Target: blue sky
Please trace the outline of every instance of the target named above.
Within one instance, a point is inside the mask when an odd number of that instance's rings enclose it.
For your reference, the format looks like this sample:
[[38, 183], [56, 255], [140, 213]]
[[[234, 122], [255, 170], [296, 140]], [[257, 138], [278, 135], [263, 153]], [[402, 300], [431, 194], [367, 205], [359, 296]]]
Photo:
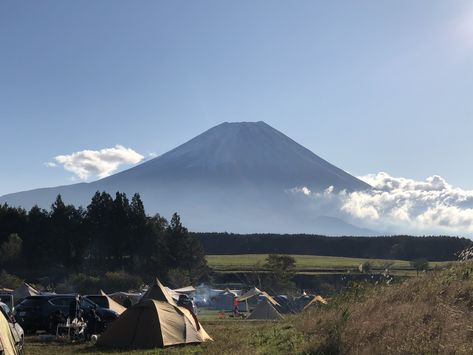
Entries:
[[473, 149], [473, 1], [412, 0], [392, 1], [175, 1], [18, 1], [3, 0], [0, 6], [0, 194], [40, 187], [71, 183], [73, 174], [61, 167], [51, 168], [44, 164], [54, 161], [54, 157], [88, 149], [99, 150], [121, 145], [146, 157], [151, 153], [161, 154], [222, 121], [265, 121], [329, 161], [357, 176], [385, 171], [392, 175], [422, 180], [437, 173], [452, 185], [473, 190], [473, 167], [470, 156]]

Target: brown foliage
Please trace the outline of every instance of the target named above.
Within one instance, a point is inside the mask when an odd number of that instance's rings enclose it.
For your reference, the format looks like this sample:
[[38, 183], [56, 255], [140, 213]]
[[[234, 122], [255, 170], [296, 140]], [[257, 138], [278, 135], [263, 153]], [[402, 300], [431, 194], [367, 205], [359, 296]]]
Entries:
[[448, 270], [439, 272], [432, 272], [396, 285], [371, 287], [359, 294], [346, 297], [340, 302], [335, 301], [331, 307], [309, 310], [297, 327], [300, 331], [309, 336], [311, 340], [305, 348], [305, 352], [313, 354], [321, 353], [390, 354], [462, 353], [467, 354], [473, 353], [473, 322], [472, 318], [473, 304], [473, 281], [469, 276], [473, 268], [473, 264], [468, 263], [455, 266]]

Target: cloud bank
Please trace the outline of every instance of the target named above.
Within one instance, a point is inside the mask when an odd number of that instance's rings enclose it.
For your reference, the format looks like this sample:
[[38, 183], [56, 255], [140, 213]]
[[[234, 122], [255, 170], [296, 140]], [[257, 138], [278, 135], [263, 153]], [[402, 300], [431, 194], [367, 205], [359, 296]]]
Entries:
[[127, 164], [134, 164], [138, 163], [144, 159], [142, 155], [130, 148], [126, 148], [120, 145], [116, 145], [115, 147], [98, 150], [85, 150], [73, 153], [69, 155], [59, 155], [54, 158], [54, 162], [45, 163], [48, 167], [53, 167], [59, 164], [63, 166], [65, 170], [72, 172], [81, 180], [85, 180], [96, 177], [103, 178], [112, 174], [122, 165]]
[[335, 192], [331, 186], [323, 192], [312, 192], [306, 187], [300, 187], [289, 190], [293, 193], [302, 196], [318, 206], [317, 210], [339, 217], [361, 226], [387, 233], [413, 233], [420, 234], [441, 233], [457, 235], [462, 234], [473, 235], [473, 190], [465, 190], [456, 188], [449, 184], [441, 177], [436, 175], [429, 177], [424, 181], [420, 181], [399, 177], [393, 177], [384, 172], [358, 177], [372, 186], [373, 190], [353, 192]]

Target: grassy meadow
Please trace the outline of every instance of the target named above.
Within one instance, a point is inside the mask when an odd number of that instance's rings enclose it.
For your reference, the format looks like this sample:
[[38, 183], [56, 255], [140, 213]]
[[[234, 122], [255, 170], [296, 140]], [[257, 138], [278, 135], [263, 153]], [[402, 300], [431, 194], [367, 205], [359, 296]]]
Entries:
[[[401, 260], [379, 259], [370, 259], [328, 256], [306, 255], [292, 255], [296, 261], [296, 270], [299, 272], [318, 271], [343, 270], [357, 269], [360, 264], [369, 261], [373, 269], [383, 270], [387, 268], [394, 270], [413, 270], [408, 260]], [[243, 254], [239, 255], [207, 255], [206, 258], [210, 267], [217, 271], [251, 271], [261, 269], [268, 254]], [[430, 267], [444, 266], [450, 262], [429, 262]]]

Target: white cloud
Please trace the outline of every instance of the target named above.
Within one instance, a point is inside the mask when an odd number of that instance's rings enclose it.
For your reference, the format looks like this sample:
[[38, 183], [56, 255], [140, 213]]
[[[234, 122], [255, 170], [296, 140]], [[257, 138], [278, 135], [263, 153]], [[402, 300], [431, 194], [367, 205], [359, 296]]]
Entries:
[[60, 155], [55, 157], [54, 159], [56, 163], [48, 163], [48, 166], [54, 166], [57, 164], [61, 164], [66, 170], [75, 174], [79, 179], [84, 180], [95, 177], [102, 178], [108, 176], [117, 170], [121, 165], [128, 164], [134, 164], [138, 163], [144, 159], [142, 155], [130, 148], [126, 148], [120, 145], [116, 145], [115, 147], [98, 150], [85, 150], [73, 153], [69, 155]]
[[43, 164], [47, 167], [51, 167], [50, 168], [58, 166], [55, 164], [57, 163], [51, 162], [47, 162]]
[[385, 172], [358, 177], [373, 186], [373, 190], [353, 192], [333, 192], [333, 186], [321, 193], [312, 192], [305, 194], [303, 188], [296, 188], [289, 190], [293, 193], [302, 194], [310, 198], [313, 203], [323, 207], [323, 211], [363, 226], [388, 233], [409, 233], [424, 234], [433, 233], [464, 234], [473, 235], [473, 190], [465, 190], [454, 187], [446, 182], [442, 177], [435, 175], [428, 178], [424, 181], [419, 181], [407, 178], [393, 177]]

